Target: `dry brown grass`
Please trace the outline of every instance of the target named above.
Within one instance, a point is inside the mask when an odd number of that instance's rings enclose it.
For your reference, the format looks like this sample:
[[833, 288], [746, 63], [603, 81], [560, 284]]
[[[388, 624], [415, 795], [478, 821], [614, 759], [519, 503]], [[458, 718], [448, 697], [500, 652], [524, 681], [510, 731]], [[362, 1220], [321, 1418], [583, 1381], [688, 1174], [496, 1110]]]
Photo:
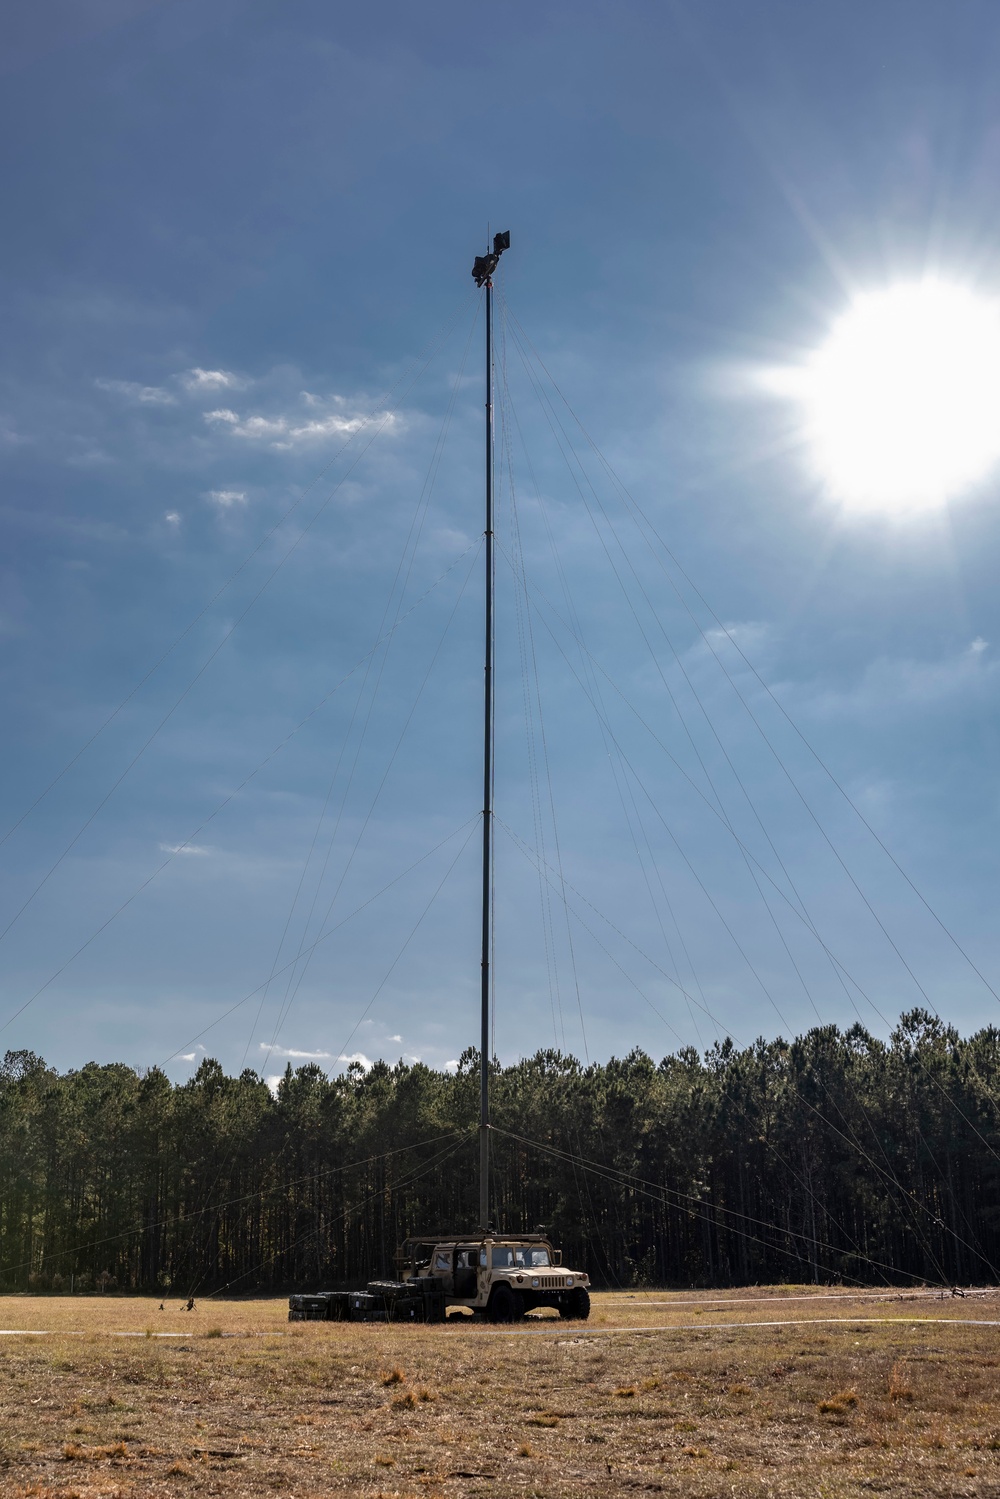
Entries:
[[895, 1402], [902, 1400], [912, 1400], [914, 1396], [914, 1391], [906, 1378], [902, 1361], [897, 1361], [893, 1366], [890, 1372], [888, 1382], [888, 1394], [890, 1401]]
[[208, 1303], [191, 1313], [138, 1298], [0, 1298], [0, 1327], [50, 1333], [0, 1338], [0, 1495], [23, 1499], [160, 1499], [164, 1496], [431, 1499], [508, 1495], [521, 1499], [577, 1499], [652, 1493], [695, 1499], [865, 1499], [876, 1493], [902, 1499], [1000, 1499], [1000, 1327], [978, 1326], [970, 1319], [1000, 1320], [1000, 1297], [947, 1303], [892, 1297], [827, 1299], [802, 1287], [778, 1292], [597, 1297], [587, 1326], [542, 1319], [508, 1329], [473, 1326], [466, 1320], [440, 1328], [287, 1323], [284, 1301]]
[[817, 1402], [817, 1408], [821, 1414], [843, 1415], [858, 1405], [858, 1396], [854, 1390], [838, 1392], [826, 1399]]

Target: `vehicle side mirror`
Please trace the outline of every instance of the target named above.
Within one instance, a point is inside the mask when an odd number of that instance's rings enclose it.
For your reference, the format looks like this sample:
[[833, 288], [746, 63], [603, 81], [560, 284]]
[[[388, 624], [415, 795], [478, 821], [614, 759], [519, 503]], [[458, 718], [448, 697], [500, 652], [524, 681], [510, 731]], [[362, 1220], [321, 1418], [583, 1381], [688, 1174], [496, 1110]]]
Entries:
[[558, 1266], [562, 1264], [562, 1250], [553, 1250], [553, 1261], [554, 1265]]

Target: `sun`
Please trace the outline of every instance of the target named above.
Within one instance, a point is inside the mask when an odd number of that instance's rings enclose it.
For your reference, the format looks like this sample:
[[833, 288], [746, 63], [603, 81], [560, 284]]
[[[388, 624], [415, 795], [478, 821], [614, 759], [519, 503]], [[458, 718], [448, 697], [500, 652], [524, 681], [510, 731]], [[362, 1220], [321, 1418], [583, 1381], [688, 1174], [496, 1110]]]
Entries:
[[816, 463], [830, 493], [850, 509], [902, 513], [940, 506], [986, 476], [1000, 460], [1000, 303], [941, 280], [925, 279], [858, 296], [833, 326], [826, 341], [783, 383], [802, 408], [804, 432]]

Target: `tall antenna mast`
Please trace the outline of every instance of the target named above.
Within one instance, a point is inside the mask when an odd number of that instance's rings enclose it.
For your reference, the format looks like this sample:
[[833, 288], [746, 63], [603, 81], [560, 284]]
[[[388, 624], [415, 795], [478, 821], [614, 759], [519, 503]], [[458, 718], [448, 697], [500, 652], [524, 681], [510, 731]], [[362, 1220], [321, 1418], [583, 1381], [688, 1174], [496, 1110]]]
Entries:
[[485, 615], [483, 839], [480, 1088], [479, 1152], [480, 1156], [479, 1226], [484, 1233], [490, 1228], [489, 1137], [490, 1128], [489, 1085], [491, 1047], [490, 1002], [491, 978], [493, 885], [492, 835], [493, 807], [494, 698], [494, 509], [493, 489], [494, 465], [493, 416], [492, 279], [501, 255], [510, 245], [510, 231], [494, 234], [492, 252], [475, 258], [472, 274], [478, 287], [485, 289], [486, 411], [485, 492]]

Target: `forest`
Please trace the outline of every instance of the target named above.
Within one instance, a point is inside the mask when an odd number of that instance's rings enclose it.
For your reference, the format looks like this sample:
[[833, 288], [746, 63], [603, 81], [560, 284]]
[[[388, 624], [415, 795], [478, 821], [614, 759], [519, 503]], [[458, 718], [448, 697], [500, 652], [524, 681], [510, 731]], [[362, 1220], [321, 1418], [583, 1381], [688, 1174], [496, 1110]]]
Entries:
[[[956, 1286], [994, 1282], [1000, 1255], [1000, 1030], [989, 1027], [968, 1038], [921, 1009], [903, 1015], [887, 1043], [861, 1028], [819, 1027], [792, 1041], [762, 1039], [742, 1051], [726, 1040], [702, 1054], [689, 1047], [656, 1062], [642, 1052], [590, 1065], [548, 1050], [493, 1073], [493, 1197], [497, 1227], [511, 1231], [547, 1228], [571, 1265], [587, 1269], [597, 1287], [696, 1286], [796, 1282]], [[60, 1075], [32, 1052], [7, 1052], [0, 1071], [0, 1289], [63, 1292], [147, 1291], [174, 1296], [350, 1286], [391, 1270], [394, 1249], [409, 1232], [467, 1231], [475, 1225], [479, 1057], [470, 1050], [452, 1072], [382, 1062], [329, 1077], [315, 1064], [288, 1069], [274, 1091], [252, 1070], [232, 1078], [211, 1058], [187, 1082], [174, 1085], [161, 1070], [92, 1063]]]

